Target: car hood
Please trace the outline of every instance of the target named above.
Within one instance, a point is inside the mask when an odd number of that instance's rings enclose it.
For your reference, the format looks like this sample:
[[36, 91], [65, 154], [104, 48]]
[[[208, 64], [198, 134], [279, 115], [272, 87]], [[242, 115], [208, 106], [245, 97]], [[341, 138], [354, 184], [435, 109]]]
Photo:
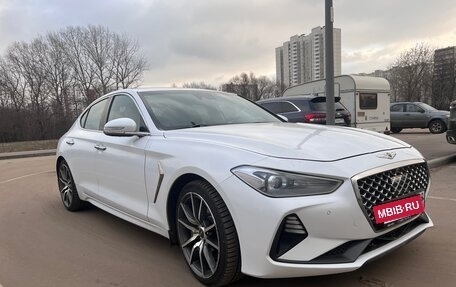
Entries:
[[281, 123], [259, 123], [257, 124], [243, 124], [211, 126], [169, 131], [164, 132], [164, 136], [169, 139], [177, 139], [189, 141], [210, 143], [238, 148], [265, 155], [274, 157], [320, 161], [332, 161], [364, 154], [387, 150], [411, 147], [407, 144], [390, 136], [359, 129], [340, 127], [330, 127], [321, 125], [309, 124]]

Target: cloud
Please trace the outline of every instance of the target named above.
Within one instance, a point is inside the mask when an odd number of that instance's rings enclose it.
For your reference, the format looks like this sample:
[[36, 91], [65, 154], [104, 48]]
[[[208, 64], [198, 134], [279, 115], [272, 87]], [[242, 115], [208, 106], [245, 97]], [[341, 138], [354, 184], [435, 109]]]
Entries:
[[[127, 34], [138, 40], [150, 62], [150, 69], [144, 76], [146, 85], [166, 85], [191, 81], [203, 81], [218, 84], [243, 71], [273, 75], [275, 70], [275, 58], [274, 49], [296, 34], [310, 33], [311, 28], [324, 25], [324, 2], [320, 0], [285, 0], [281, 1], [267, 0], [244, 1], [240, 0], [154, 0], [100, 0], [96, 1], [82, 0], [77, 1], [65, 0], [20, 1], [0, 0], [0, 50], [4, 51], [8, 45], [15, 41], [28, 41], [40, 34], [74, 25], [102, 24], [117, 32]], [[395, 58], [401, 50], [414, 46], [417, 42], [428, 42], [435, 46], [456, 45], [456, 7], [451, 0], [430, 1], [420, 0], [388, 0], [376, 1], [354, 0], [338, 0], [334, 2], [335, 16], [335, 26], [342, 28], [342, 73], [368, 72], [378, 69], [386, 68]]]

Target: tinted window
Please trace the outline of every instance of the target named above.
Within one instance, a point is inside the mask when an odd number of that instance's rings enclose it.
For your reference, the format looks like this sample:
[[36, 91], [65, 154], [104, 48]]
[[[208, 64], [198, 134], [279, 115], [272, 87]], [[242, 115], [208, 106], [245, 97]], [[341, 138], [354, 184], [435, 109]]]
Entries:
[[282, 113], [293, 112], [295, 112], [299, 110], [292, 104], [288, 102], [283, 102], [281, 103]]
[[390, 107], [390, 111], [393, 112], [403, 112], [403, 106], [405, 105], [401, 104], [396, 104], [398, 105], [393, 105]]
[[[312, 111], [316, 111], [325, 112], [326, 110], [326, 102], [314, 102], [310, 101], [309, 103], [311, 110]], [[345, 111], [345, 109], [341, 103], [339, 102], [335, 102], [335, 110], [338, 111]]]
[[432, 111], [437, 111], [437, 109], [425, 103], [419, 103], [420, 107], [424, 108], [425, 110]]
[[377, 94], [365, 93], [361, 94], [359, 94], [359, 103], [360, 109], [376, 109], [377, 107]]
[[281, 113], [282, 111], [282, 107], [280, 102], [271, 102], [267, 103], [261, 103], [259, 104], [268, 110], [273, 113]]
[[104, 113], [107, 102], [107, 99], [105, 99], [101, 101], [92, 106], [88, 112], [88, 114], [85, 123], [84, 128], [88, 129], [97, 130], [101, 130], [101, 126], [100, 128], [102, 117]]
[[249, 101], [241, 97], [235, 95], [222, 93], [215, 91], [192, 91], [179, 90], [175, 91], [145, 92], [139, 92], [154, 121], [160, 128], [165, 130], [217, 125], [268, 122], [282, 122], [278, 118]]
[[420, 107], [414, 104], [407, 104], [406, 107], [406, 111], [409, 112], [424, 112], [424, 110]]
[[137, 126], [137, 130], [145, 128], [140, 114], [138, 109], [136, 105], [132, 99], [128, 96], [124, 95], [115, 96], [112, 102], [108, 117], [108, 121], [120, 118], [129, 118], [135, 121]]

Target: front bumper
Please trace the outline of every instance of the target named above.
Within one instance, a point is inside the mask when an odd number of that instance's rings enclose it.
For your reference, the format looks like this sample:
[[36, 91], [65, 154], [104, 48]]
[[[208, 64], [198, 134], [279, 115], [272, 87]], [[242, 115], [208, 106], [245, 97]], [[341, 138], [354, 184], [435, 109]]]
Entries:
[[[257, 164], [266, 167], [272, 167], [276, 169], [338, 176], [346, 179], [340, 188], [332, 194], [315, 196], [284, 198], [269, 198], [252, 189], [234, 176], [229, 178], [220, 184], [221, 192], [231, 212], [237, 229], [241, 248], [242, 266], [242, 272], [252, 276], [266, 278], [310, 276], [345, 272], [357, 269], [367, 262], [405, 244], [418, 236], [433, 224], [430, 219], [414, 226], [388, 243], [379, 245], [371, 249], [366, 249], [349, 262], [339, 263], [333, 263], [339, 261], [316, 261], [318, 258], [336, 248], [353, 241], [370, 241], [411, 223], [412, 219], [403, 222], [391, 228], [375, 232], [358, 203], [351, 180], [354, 175], [379, 167], [382, 163], [388, 167], [384, 159], [380, 160], [373, 155], [365, 155], [358, 157], [329, 163], [279, 159], [269, 158]], [[270, 254], [277, 231], [283, 219], [290, 214], [296, 214], [304, 226], [308, 234], [305, 239], [275, 260], [271, 258]], [[411, 148], [398, 150], [394, 163], [416, 159], [422, 156], [415, 150]]]

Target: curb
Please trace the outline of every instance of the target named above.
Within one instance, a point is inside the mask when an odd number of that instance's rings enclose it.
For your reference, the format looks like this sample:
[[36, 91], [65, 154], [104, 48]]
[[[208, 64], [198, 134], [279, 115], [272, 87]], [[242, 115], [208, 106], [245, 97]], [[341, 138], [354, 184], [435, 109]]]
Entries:
[[40, 150], [32, 151], [16, 152], [4, 153], [0, 153], [0, 160], [15, 159], [33, 157], [48, 156], [57, 154], [55, 149], [50, 149], [52, 150]]
[[431, 169], [440, 167], [444, 165], [447, 165], [453, 162], [456, 162], [456, 154], [451, 154], [453, 155], [450, 155], [433, 159], [429, 160], [428, 163], [429, 168], [431, 168]]

